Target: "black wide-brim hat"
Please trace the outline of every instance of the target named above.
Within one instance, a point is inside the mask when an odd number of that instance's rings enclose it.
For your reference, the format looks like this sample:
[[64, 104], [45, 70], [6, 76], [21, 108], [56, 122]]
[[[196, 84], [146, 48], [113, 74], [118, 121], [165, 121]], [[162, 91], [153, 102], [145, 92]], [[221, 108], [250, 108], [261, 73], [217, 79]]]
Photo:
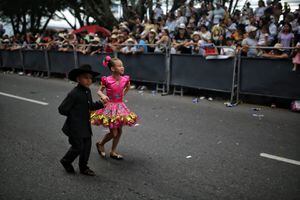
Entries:
[[68, 73], [68, 76], [69, 80], [76, 82], [77, 77], [81, 74], [88, 73], [92, 75], [93, 77], [94, 78], [99, 75], [100, 75], [100, 73], [92, 71], [91, 68], [91, 66], [87, 64], [84, 64], [82, 65], [78, 68], [76, 68], [72, 70]]

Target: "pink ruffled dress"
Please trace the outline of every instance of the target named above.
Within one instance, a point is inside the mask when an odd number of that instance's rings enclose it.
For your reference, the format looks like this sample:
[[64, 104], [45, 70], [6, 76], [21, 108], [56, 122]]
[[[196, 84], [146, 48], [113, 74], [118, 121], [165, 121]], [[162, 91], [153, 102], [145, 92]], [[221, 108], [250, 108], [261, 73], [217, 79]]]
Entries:
[[110, 100], [107, 104], [105, 104], [104, 108], [98, 110], [91, 113], [91, 123], [94, 125], [99, 126], [101, 125], [105, 127], [113, 128], [117, 128], [121, 127], [125, 125], [131, 126], [135, 124], [137, 120], [137, 115], [129, 110], [123, 101], [124, 91], [125, 87], [130, 84], [130, 80], [129, 76], [121, 76], [120, 80], [116, 81], [114, 77], [112, 76], [105, 77], [105, 76], [101, 78], [101, 85], [106, 88], [106, 93]]

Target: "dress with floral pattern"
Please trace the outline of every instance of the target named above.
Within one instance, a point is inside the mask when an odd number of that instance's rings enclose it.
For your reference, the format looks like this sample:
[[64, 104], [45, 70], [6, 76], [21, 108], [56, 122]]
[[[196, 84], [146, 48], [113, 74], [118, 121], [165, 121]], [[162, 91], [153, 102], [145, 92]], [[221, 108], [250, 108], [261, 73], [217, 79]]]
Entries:
[[123, 101], [124, 91], [125, 87], [130, 84], [130, 80], [129, 76], [121, 76], [120, 80], [116, 81], [114, 77], [110, 76], [106, 77], [104, 75], [101, 79], [101, 85], [106, 88], [106, 93], [110, 100], [105, 104], [104, 108], [98, 110], [91, 113], [91, 123], [98, 126], [102, 125], [105, 127], [113, 128], [117, 128], [121, 127], [125, 125], [131, 126], [135, 124], [137, 120], [137, 115], [129, 110]]

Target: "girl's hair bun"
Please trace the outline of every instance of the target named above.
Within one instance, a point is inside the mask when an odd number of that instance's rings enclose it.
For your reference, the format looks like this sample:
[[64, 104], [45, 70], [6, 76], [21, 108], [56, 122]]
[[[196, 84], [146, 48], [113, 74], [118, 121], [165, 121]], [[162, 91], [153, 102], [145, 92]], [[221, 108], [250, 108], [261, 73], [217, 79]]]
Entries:
[[103, 66], [106, 67], [107, 67], [109, 62], [111, 59], [111, 57], [110, 56], [106, 56], [102, 63]]

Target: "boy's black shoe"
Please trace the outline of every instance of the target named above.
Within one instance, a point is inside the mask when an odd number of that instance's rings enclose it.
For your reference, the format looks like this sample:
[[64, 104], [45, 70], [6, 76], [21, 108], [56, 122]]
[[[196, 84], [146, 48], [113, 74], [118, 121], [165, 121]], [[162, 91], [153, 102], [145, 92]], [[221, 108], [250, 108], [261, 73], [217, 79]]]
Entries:
[[74, 168], [73, 168], [72, 164], [69, 163], [62, 159], [61, 158], [60, 162], [68, 173], [74, 174], [75, 172]]
[[89, 176], [95, 176], [96, 175], [95, 172], [88, 168], [84, 170], [81, 170], [80, 172], [81, 174]]

